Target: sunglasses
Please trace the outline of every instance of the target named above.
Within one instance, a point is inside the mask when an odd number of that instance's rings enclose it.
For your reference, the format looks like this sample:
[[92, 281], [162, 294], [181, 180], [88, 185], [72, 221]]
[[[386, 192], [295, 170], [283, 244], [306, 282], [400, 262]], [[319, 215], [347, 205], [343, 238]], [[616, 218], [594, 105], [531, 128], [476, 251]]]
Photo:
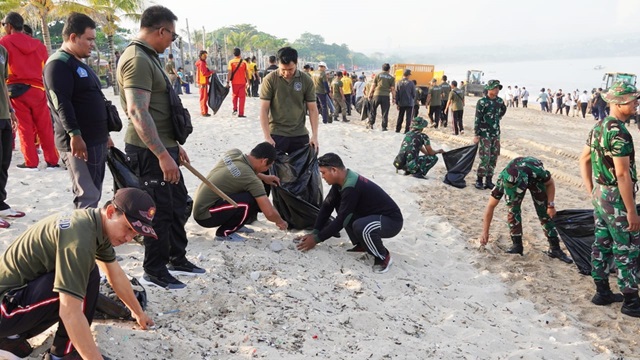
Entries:
[[179, 37], [179, 34], [170, 30], [165, 27], [160, 27], [156, 29], [164, 29], [172, 34], [172, 42], [176, 41]]

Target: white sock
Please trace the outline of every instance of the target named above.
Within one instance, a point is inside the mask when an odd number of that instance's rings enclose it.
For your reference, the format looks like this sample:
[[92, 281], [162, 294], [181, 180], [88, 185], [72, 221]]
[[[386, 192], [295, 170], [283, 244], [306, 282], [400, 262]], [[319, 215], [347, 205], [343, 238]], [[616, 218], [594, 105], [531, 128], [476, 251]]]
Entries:
[[7, 337], [7, 338], [12, 340], [19, 339], [20, 337], [17, 333], [16, 335], [12, 335]]

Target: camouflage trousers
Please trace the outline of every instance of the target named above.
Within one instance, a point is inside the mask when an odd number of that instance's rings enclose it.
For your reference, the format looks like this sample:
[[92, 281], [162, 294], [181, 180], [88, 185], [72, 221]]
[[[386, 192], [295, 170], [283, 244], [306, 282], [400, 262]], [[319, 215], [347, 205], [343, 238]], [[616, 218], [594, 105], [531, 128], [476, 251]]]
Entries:
[[480, 163], [477, 169], [477, 176], [482, 177], [489, 176], [493, 176], [498, 157], [500, 154], [500, 141], [499, 137], [494, 137], [488, 138], [480, 137], [479, 144], [479, 153]]
[[432, 167], [436, 164], [438, 160], [437, 156], [433, 155], [424, 155], [419, 157], [416, 159], [408, 160], [406, 166], [406, 170], [411, 174], [417, 174], [425, 176]]
[[335, 111], [334, 113], [336, 121], [338, 118], [338, 114], [342, 114], [342, 118], [346, 120], [347, 110], [347, 109], [344, 97], [340, 96], [336, 96], [332, 98], [335, 106]]
[[[547, 238], [557, 238], [558, 235], [555, 224], [547, 213], [547, 199], [546, 189], [543, 183], [537, 183], [534, 188], [529, 188], [536, 212], [542, 226], [544, 234]], [[508, 224], [511, 237], [518, 236], [522, 236], [522, 229], [521, 206], [527, 191], [517, 192], [516, 196], [511, 197], [511, 196], [506, 197], [506, 203], [508, 210]]]
[[603, 280], [608, 278], [610, 265], [612, 258], [617, 268], [617, 282], [621, 292], [626, 293], [633, 293], [638, 291], [638, 257], [640, 253], [640, 232], [628, 232], [627, 212], [617, 186], [596, 185], [592, 194], [593, 198], [595, 227], [595, 238], [592, 248], [591, 260], [592, 270], [591, 274], [594, 280]]

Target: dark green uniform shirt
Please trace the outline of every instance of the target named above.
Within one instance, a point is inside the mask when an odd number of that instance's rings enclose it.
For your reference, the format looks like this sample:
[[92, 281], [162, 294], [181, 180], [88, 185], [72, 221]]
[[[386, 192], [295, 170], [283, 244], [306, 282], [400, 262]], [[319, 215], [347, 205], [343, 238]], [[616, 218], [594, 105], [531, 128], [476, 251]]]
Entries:
[[383, 71], [379, 73], [375, 76], [373, 83], [373, 87], [375, 85], [374, 96], [390, 96], [392, 88], [396, 87], [395, 86], [395, 78], [388, 72]]
[[518, 193], [523, 193], [528, 189], [535, 189], [539, 183], [547, 183], [551, 178], [551, 174], [543, 167], [543, 163], [539, 160], [533, 157], [519, 157], [510, 161], [507, 165], [501, 172], [494, 188], [491, 194], [496, 199], [500, 200], [505, 193], [507, 196], [507, 200], [514, 198]]
[[429, 106], [441, 106], [442, 104], [442, 88], [439, 84], [434, 86], [430, 87], [428, 91], [428, 95], [431, 95], [430, 99]]
[[[140, 40], [133, 40], [137, 45], [128, 46], [123, 52], [118, 62], [117, 81], [121, 90], [120, 95], [121, 105], [126, 113], [127, 107], [124, 89], [140, 89], [151, 93], [149, 107], [149, 111], [153, 119], [160, 139], [165, 147], [169, 148], [177, 146], [173, 129], [168, 91], [164, 73], [162, 69], [156, 51], [148, 44]], [[147, 148], [146, 144], [139, 137], [131, 121], [129, 121], [125, 135], [125, 142], [139, 147]]]
[[340, 90], [343, 86], [343, 82], [336, 77], [333, 81], [331, 85], [332, 91], [332, 96], [335, 98], [343, 97], [343, 96], [340, 92]]
[[308, 75], [296, 70], [295, 74], [292, 80], [288, 81], [276, 71], [269, 74], [265, 77], [260, 89], [260, 99], [270, 101], [269, 124], [271, 134], [275, 135], [291, 137], [307, 135], [308, 131], [305, 126], [307, 103], [316, 103], [316, 97], [313, 81]]
[[474, 126], [475, 136], [479, 136], [485, 138], [492, 138], [500, 136], [500, 121], [506, 112], [506, 107], [503, 100], [499, 97], [492, 99], [486, 96], [477, 101]]
[[[248, 192], [255, 198], [266, 196], [265, 186], [257, 176], [250, 164], [246, 156], [238, 149], [232, 149], [225, 153], [223, 157], [207, 175], [207, 179], [225, 193], [229, 195]], [[194, 219], [200, 220], [204, 220], [211, 217], [209, 210], [221, 197], [202, 182], [197, 190], [194, 202]]]
[[610, 115], [603, 120], [597, 122], [590, 133], [586, 145], [590, 147], [591, 153], [592, 170], [596, 183], [609, 186], [617, 186], [617, 180], [613, 157], [624, 157], [628, 156], [630, 160], [630, 173], [632, 181], [636, 184], [637, 180], [635, 165], [635, 151], [632, 136], [626, 128], [623, 122]]
[[8, 79], [8, 53], [6, 49], [0, 44], [0, 81], [2, 81], [3, 86], [0, 86], [0, 119], [10, 119], [10, 114], [9, 110], [11, 105], [8, 103], [7, 90], [5, 83], [6, 79]]
[[446, 101], [447, 100], [449, 99], [449, 95], [452, 89], [451, 90], [451, 85], [447, 82], [445, 81], [440, 85], [442, 89], [442, 95], [443, 93], [442, 99]]
[[326, 94], [327, 92], [325, 86], [326, 81], [327, 83], [326, 72], [322, 70], [317, 70], [313, 73], [312, 77], [314, 85], [315, 93], [320, 94]]
[[100, 209], [82, 209], [67, 213], [56, 214], [45, 218], [30, 227], [9, 246], [0, 259], [0, 298], [4, 297], [7, 291], [25, 286], [29, 282], [44, 274], [51, 272], [55, 273], [53, 290], [58, 293], [63, 292], [82, 300], [85, 296], [90, 273], [94, 269], [96, 259], [105, 262], [115, 262], [115, 251], [109, 240], [103, 234], [102, 223]]
[[451, 90], [448, 96], [448, 102], [450, 99], [451, 103], [450, 108], [453, 111], [464, 110], [463, 100], [464, 98], [464, 91], [461, 89], [457, 88]]

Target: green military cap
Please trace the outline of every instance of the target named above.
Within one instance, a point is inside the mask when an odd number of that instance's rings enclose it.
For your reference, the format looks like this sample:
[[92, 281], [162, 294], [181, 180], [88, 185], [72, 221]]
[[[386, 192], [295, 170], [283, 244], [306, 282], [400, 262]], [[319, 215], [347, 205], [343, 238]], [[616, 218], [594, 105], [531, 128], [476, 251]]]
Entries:
[[603, 97], [604, 101], [614, 104], [626, 104], [640, 97], [640, 92], [638, 92], [635, 86], [621, 81], [616, 81], [611, 87], [608, 91]]
[[428, 122], [422, 117], [419, 116], [414, 118], [411, 124], [411, 129], [421, 130], [428, 126]]
[[500, 81], [498, 80], [489, 80], [487, 84], [484, 86], [485, 90], [489, 90], [493, 89], [497, 87], [501, 90], [503, 87], [500, 83]]

